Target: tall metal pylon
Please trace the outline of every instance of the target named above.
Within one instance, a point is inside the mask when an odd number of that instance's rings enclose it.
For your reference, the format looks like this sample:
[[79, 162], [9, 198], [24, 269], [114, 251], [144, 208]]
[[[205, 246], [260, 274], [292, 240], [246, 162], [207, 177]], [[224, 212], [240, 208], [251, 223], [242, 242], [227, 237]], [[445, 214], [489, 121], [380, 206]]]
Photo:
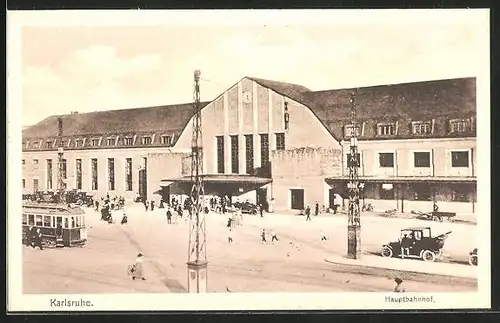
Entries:
[[188, 260], [187, 264], [188, 270], [188, 292], [193, 293], [205, 293], [207, 290], [207, 266], [206, 239], [204, 205], [203, 163], [203, 147], [201, 117], [200, 92], [199, 83], [201, 72], [197, 69], [194, 73], [194, 104], [193, 102], [194, 111], [192, 129], [191, 179], [193, 184], [191, 191], [192, 210], [190, 220]]
[[63, 135], [63, 122], [61, 116], [58, 119], [58, 133], [57, 137], [58, 149], [58, 166], [57, 185], [59, 200], [60, 203], [65, 203], [65, 196], [66, 184], [64, 178], [64, 147], [62, 139]]
[[348, 248], [347, 257], [353, 259], [357, 259], [361, 256], [360, 217], [360, 207], [359, 203], [360, 191], [358, 174], [358, 170], [360, 166], [360, 156], [358, 152], [357, 138], [359, 134], [359, 127], [357, 121], [357, 105], [355, 92], [350, 93], [351, 115], [350, 151], [348, 157], [349, 182], [348, 184], [349, 200], [348, 209]]

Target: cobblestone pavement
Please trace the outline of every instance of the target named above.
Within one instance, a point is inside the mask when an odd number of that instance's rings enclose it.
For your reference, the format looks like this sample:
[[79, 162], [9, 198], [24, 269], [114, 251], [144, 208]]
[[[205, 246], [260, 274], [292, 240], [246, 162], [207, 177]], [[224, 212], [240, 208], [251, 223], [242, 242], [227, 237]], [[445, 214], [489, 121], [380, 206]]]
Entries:
[[[340, 255], [345, 253], [347, 242], [347, 219], [341, 215], [321, 215], [306, 223], [304, 216], [267, 214], [262, 218], [258, 216], [244, 215], [243, 225], [233, 229], [233, 243], [227, 243], [227, 218], [219, 214], [210, 213], [207, 217], [208, 288], [210, 292], [328, 292], [351, 291], [391, 291], [394, 285], [393, 277], [346, 271], [327, 263], [323, 260], [330, 255]], [[87, 223], [91, 225], [88, 234], [89, 242], [83, 248], [46, 249], [42, 251], [23, 247], [23, 293], [145, 293], [186, 292], [187, 283], [188, 222], [181, 218], [169, 225], [162, 209], [157, 209], [153, 212], [146, 212], [140, 204], [127, 205], [128, 224], [121, 226], [117, 215], [117, 223], [108, 224], [99, 220], [101, 214], [86, 208], [88, 216]], [[412, 226], [431, 226], [434, 235], [453, 230], [445, 245], [445, 262], [467, 262], [468, 253], [475, 245], [474, 241], [476, 226], [466, 224], [403, 219], [390, 219], [366, 216], [362, 218], [362, 240], [363, 252], [375, 254], [380, 251], [381, 245], [398, 238], [400, 228]], [[469, 283], [456, 283], [440, 278], [427, 281], [406, 281], [406, 287], [408, 291], [435, 292], [474, 291], [477, 285]], [[132, 281], [126, 274], [127, 266], [133, 262], [138, 251], [145, 255], [146, 281]], [[275, 231], [279, 238], [279, 242], [265, 244], [260, 243], [260, 230]], [[328, 237], [327, 241], [320, 241], [321, 231]]]

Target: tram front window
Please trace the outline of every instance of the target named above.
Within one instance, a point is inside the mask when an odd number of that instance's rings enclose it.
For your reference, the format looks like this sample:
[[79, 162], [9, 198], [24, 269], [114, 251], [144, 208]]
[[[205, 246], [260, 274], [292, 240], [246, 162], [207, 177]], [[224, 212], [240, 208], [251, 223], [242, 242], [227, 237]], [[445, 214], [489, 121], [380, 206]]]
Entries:
[[27, 225], [28, 219], [27, 215], [25, 214], [23, 214], [22, 217], [22, 223], [23, 225]]
[[70, 227], [75, 228], [75, 217], [71, 217], [71, 222], [72, 226]]
[[82, 217], [78, 216], [76, 218], [76, 227], [80, 227], [80, 218]]
[[65, 229], [69, 228], [69, 219], [66, 217], [64, 220], [64, 228], [67, 228]]
[[33, 214], [29, 214], [28, 217], [28, 225], [29, 225], [33, 226], [35, 223], [34, 219], [34, 215]]
[[42, 226], [42, 215], [36, 215], [35, 220], [35, 225], [38, 226]]
[[43, 218], [44, 222], [43, 220], [43, 225], [46, 227], [51, 227], [52, 225], [52, 217], [50, 216], [44, 216]]

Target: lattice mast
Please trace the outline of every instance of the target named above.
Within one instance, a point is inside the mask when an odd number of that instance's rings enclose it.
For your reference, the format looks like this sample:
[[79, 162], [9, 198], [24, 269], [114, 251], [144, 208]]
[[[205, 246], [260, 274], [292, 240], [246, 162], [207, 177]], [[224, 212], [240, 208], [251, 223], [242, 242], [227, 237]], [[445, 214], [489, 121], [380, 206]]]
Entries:
[[59, 199], [59, 202], [65, 203], [65, 192], [66, 186], [64, 178], [64, 153], [63, 140], [62, 142], [63, 136], [63, 122], [61, 116], [58, 119], [58, 133], [57, 137], [58, 149], [58, 166], [57, 187]]
[[360, 257], [361, 244], [360, 237], [360, 204], [359, 206], [360, 190], [358, 172], [360, 164], [360, 157], [358, 152], [357, 139], [359, 132], [359, 127], [357, 121], [357, 104], [355, 94], [353, 91], [350, 95], [351, 112], [350, 115], [351, 119], [350, 150], [348, 161], [349, 178], [348, 189], [349, 194], [348, 217], [348, 258], [357, 259]]
[[194, 101], [193, 105], [194, 111], [192, 129], [191, 179], [193, 184], [191, 191], [192, 212], [190, 218], [189, 244], [188, 261], [188, 288], [189, 292], [200, 293], [206, 292], [207, 281], [206, 278], [207, 258], [206, 247], [206, 239], [204, 205], [203, 163], [203, 150], [200, 97], [200, 88], [199, 83], [201, 72], [197, 69], [194, 73]]

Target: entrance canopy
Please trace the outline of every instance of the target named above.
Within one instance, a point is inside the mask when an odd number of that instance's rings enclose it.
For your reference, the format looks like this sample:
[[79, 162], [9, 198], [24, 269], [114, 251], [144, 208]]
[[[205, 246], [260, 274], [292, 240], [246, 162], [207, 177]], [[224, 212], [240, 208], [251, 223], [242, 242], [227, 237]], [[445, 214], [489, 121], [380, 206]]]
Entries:
[[[413, 176], [403, 176], [385, 177], [363, 176], [358, 176], [358, 182], [380, 183], [420, 183], [424, 182], [443, 183], [477, 183], [477, 178], [473, 177], [455, 177], [449, 176], [435, 177]], [[333, 177], [325, 178], [325, 182], [330, 185], [335, 183], [344, 182], [349, 182], [349, 176], [343, 176], [341, 177]]]
[[[202, 176], [206, 195], [220, 195], [237, 196], [261, 187], [272, 182], [272, 178], [267, 178], [248, 175], [230, 174], [208, 174]], [[190, 194], [193, 183], [193, 178], [190, 176], [185, 176], [180, 178], [166, 179], [162, 180], [160, 185], [163, 187], [168, 187], [175, 188], [174, 190], [184, 194]]]

